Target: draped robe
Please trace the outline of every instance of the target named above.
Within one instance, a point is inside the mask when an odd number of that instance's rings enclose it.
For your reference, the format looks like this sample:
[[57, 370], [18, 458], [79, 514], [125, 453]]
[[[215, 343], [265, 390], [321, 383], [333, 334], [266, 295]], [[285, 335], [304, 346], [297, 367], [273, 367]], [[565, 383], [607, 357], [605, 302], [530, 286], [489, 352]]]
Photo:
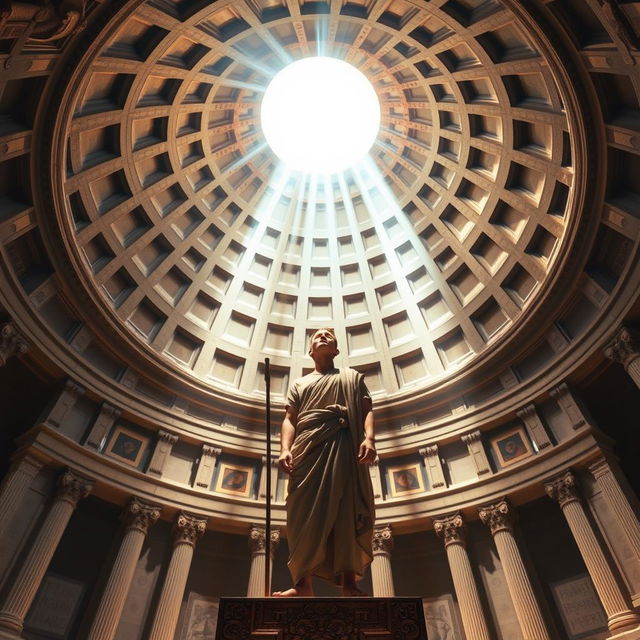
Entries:
[[374, 518], [374, 502], [368, 466], [357, 462], [357, 453], [364, 436], [362, 400], [369, 397], [362, 374], [352, 369], [336, 369], [325, 374], [314, 372], [294, 382], [288, 394], [287, 405], [298, 411], [292, 450], [293, 466], [287, 499], [287, 535], [289, 546], [289, 567], [295, 585], [305, 574], [315, 575], [332, 582], [340, 583], [343, 573], [353, 571], [360, 578], [372, 559], [372, 538]]

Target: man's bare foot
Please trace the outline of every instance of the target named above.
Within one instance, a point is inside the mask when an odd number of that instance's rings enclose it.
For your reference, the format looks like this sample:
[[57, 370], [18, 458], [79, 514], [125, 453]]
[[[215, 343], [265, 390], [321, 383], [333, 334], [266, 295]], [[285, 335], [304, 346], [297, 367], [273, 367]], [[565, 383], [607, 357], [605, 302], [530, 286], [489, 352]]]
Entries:
[[343, 597], [368, 597], [368, 594], [367, 594], [356, 586], [343, 586], [342, 593]]
[[313, 590], [309, 588], [305, 588], [301, 586], [296, 586], [284, 591], [277, 591], [272, 593], [272, 597], [313, 597], [314, 595]]

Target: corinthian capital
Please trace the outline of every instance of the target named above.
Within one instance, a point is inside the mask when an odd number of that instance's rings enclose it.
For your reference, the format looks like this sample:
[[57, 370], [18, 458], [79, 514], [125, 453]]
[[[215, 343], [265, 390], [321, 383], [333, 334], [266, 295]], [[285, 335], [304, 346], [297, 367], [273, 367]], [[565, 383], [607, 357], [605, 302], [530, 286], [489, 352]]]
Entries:
[[0, 366], [4, 366], [11, 356], [24, 354], [28, 351], [29, 345], [24, 337], [13, 322], [8, 322], [0, 326]]
[[146, 503], [134, 497], [128, 504], [123, 513], [123, 519], [127, 530], [137, 530], [146, 535], [150, 527], [156, 522], [160, 515], [161, 511], [161, 506]]
[[89, 495], [93, 487], [94, 482], [67, 469], [62, 474], [58, 480], [56, 492], [56, 501], [66, 501], [75, 507], [79, 501]]
[[466, 532], [466, 528], [462, 514], [457, 513], [452, 515], [434, 520], [434, 528], [437, 535], [443, 539], [445, 547], [451, 544], [465, 544]]
[[638, 332], [630, 329], [626, 327], [622, 327], [611, 341], [605, 346], [604, 353], [606, 357], [622, 364], [626, 367], [633, 358], [640, 356], [640, 345], [638, 341]]
[[498, 502], [493, 504], [483, 506], [478, 508], [479, 516], [481, 521], [488, 526], [493, 536], [500, 531], [513, 531], [513, 525], [515, 518], [515, 513], [513, 509], [506, 499], [503, 499]]
[[203, 535], [206, 529], [207, 518], [198, 517], [184, 512], [180, 512], [175, 523], [174, 536], [174, 545], [183, 544], [188, 544], [194, 547], [199, 538]]
[[578, 483], [576, 478], [569, 470], [567, 472], [545, 483], [544, 487], [546, 492], [549, 497], [559, 502], [560, 506], [563, 507], [571, 502], [580, 500], [578, 489]]
[[391, 527], [389, 525], [385, 525], [374, 528], [372, 543], [374, 554], [390, 554], [393, 548], [393, 539]]
[[[258, 525], [251, 525], [249, 533], [248, 544], [252, 555], [263, 554], [266, 552], [266, 532], [265, 527]], [[280, 533], [279, 529], [272, 529], [270, 537], [270, 554], [273, 555], [280, 540]]]

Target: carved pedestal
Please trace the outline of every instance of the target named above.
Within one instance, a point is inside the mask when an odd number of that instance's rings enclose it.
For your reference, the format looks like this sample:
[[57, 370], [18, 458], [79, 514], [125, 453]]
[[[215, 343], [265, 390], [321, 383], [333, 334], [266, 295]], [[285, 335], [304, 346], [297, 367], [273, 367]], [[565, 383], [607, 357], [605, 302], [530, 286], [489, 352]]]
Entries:
[[347, 640], [427, 640], [421, 598], [275, 598], [259, 599], [221, 598], [220, 603], [216, 636], [216, 640]]

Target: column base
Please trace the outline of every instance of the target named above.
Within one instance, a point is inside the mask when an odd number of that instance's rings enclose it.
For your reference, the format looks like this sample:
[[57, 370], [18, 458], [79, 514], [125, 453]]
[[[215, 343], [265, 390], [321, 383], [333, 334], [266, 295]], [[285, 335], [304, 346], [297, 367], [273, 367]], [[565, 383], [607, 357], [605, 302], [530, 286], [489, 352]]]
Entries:
[[607, 637], [607, 640], [640, 640], [640, 626], [619, 632], [614, 633], [614, 634]]
[[[6, 612], [0, 612], [0, 639], [9, 638], [20, 637], [23, 629], [24, 623], [23, 619], [13, 614]], [[10, 634], [8, 635], [1, 635], [3, 634]]]
[[2, 629], [0, 629], [0, 640], [23, 640], [22, 637], [19, 633], [6, 630]]
[[610, 631], [615, 632], [636, 628], [640, 625], [640, 615], [637, 613], [629, 610], [617, 613], [608, 619], [608, 626]]

